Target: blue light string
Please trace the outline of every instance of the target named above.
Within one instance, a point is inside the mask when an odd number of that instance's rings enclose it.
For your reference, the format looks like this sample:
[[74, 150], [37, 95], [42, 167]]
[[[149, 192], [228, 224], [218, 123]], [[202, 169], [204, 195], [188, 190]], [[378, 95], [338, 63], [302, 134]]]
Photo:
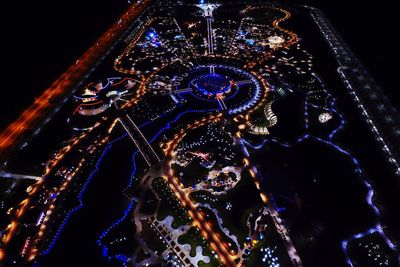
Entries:
[[[121, 254], [111, 255], [110, 256], [108, 246], [102, 242], [102, 239], [114, 228], [124, 221], [134, 207], [134, 203], [133, 199], [130, 199], [127, 208], [123, 211], [123, 215], [109, 226], [107, 229], [102, 232], [96, 242], [98, 246], [102, 247], [101, 248], [103, 257], [108, 259], [109, 260], [116, 259], [114, 260], [121, 261], [124, 267], [127, 263], [129, 261], [129, 257], [125, 255]], [[129, 177], [127, 188], [131, 188], [134, 180], [137, 169], [136, 165], [136, 161], [135, 158], [138, 153], [138, 149], [137, 151], [136, 149], [131, 158], [132, 169], [130, 175], [130, 179]]]
[[123, 215], [117, 220], [111, 224], [108, 228], [101, 233], [97, 241], [96, 240], [97, 245], [101, 247], [102, 251], [102, 256], [107, 259], [110, 260], [114, 259], [122, 262], [124, 267], [129, 260], [128, 256], [121, 254], [111, 255], [110, 256], [108, 247], [102, 241], [108, 234], [110, 231], [116, 227], [126, 219], [131, 212], [131, 211], [134, 207], [134, 201], [130, 200], [128, 205], [126, 209], [123, 211]]
[[[287, 148], [300, 143], [309, 138], [310, 138], [334, 148], [337, 151], [345, 155], [351, 159], [355, 167], [355, 171], [359, 176], [362, 180], [364, 184], [367, 189], [366, 201], [368, 205], [379, 219], [381, 216], [378, 207], [373, 203], [372, 198], [374, 194], [374, 190], [368, 182], [362, 178], [362, 170], [360, 165], [358, 161], [351, 153], [337, 145], [332, 142], [334, 135], [340, 130], [344, 128], [345, 122], [342, 116], [334, 109], [335, 103], [334, 97], [330, 104], [331, 108], [329, 110], [338, 114], [341, 120], [339, 127], [333, 130], [329, 135], [327, 140], [307, 134], [305, 134], [302, 136], [298, 137], [296, 141], [292, 143], [280, 141], [279, 139], [274, 137], [265, 139], [261, 144], [256, 145], [250, 144], [247, 140], [243, 139], [243, 143], [252, 148], [258, 150], [262, 148], [266, 144], [270, 142], [274, 142], [282, 146]], [[361, 233], [357, 233], [342, 242], [342, 248], [344, 253], [346, 257], [346, 261], [348, 265], [352, 267], [353, 265], [347, 251], [347, 244], [351, 241], [363, 237], [372, 233], [378, 232], [382, 238], [383, 238], [390, 249], [397, 252], [398, 251], [394, 244], [392, 243], [383, 231], [379, 221], [377, 224], [366, 231]], [[309, 129], [308, 106], [309, 104], [306, 96], [305, 103], [305, 128]], [[313, 107], [322, 108], [317, 106], [316, 106]]]
[[[373, 203], [372, 198], [374, 194], [374, 190], [370, 184], [362, 178], [362, 170], [358, 161], [351, 153], [330, 141], [319, 138], [314, 136], [310, 136], [309, 134], [305, 134], [297, 139], [297, 141], [292, 144], [285, 142], [279, 141], [279, 138], [269, 138], [265, 140], [260, 144], [256, 145], [251, 144], [247, 140], [243, 139], [243, 143], [254, 149], [259, 150], [266, 144], [270, 142], [274, 142], [278, 144], [287, 148], [300, 143], [309, 138], [310, 138], [334, 148], [337, 151], [345, 155], [351, 159], [355, 167], [355, 173], [359, 175], [367, 189], [366, 201], [368, 205], [379, 219], [381, 215], [380, 212], [376, 205]], [[353, 265], [347, 251], [347, 244], [351, 241], [365, 236], [375, 232], [378, 232], [382, 238], [383, 238], [390, 249], [397, 252], [397, 250], [395, 246], [389, 239], [383, 231], [379, 221], [377, 224], [366, 231], [361, 233], [357, 233], [342, 242], [342, 248], [346, 258], [346, 262], [352, 267]]]
[[[128, 206], [124, 211], [122, 217], [121, 217], [110, 225], [108, 228], [101, 233], [96, 243], [101, 247], [103, 257], [109, 260], [115, 259], [122, 262], [123, 266], [127, 266], [126, 265], [130, 259], [128, 256], [122, 254], [112, 255], [109, 254], [109, 250], [107, 245], [102, 242], [102, 241], [107, 235], [110, 231], [124, 221], [133, 208], [134, 201], [131, 199], [129, 202]], [[181, 113], [176, 116], [172, 121], [168, 122], [166, 126], [162, 128], [159, 132], [157, 132], [149, 142], [150, 143], [154, 142], [155, 139], [165, 130], [170, 128], [170, 125], [174, 123], [180, 119], [184, 115], [188, 113], [199, 112], [206, 112], [215, 111], [219, 109], [214, 109], [212, 110], [188, 110]], [[136, 172], [137, 168], [136, 166], [136, 162], [135, 158], [138, 153], [138, 149], [133, 153], [132, 160], [132, 170], [128, 184], [128, 188], [132, 187]], [[153, 121], [149, 121], [150, 123]]]
[[[374, 194], [374, 190], [370, 183], [363, 179], [361, 166], [356, 158], [349, 152], [332, 142], [332, 140], [337, 132], [343, 129], [345, 125], [345, 121], [342, 115], [335, 109], [336, 103], [336, 99], [333, 97], [326, 91], [327, 95], [332, 98], [329, 109], [315, 105], [309, 103], [307, 94], [305, 98], [305, 127], [307, 131], [309, 128], [309, 121], [308, 106], [325, 110], [337, 114], [341, 121], [339, 126], [331, 131], [331, 132], [328, 136], [328, 140], [313, 136], [307, 133], [302, 136], [298, 137], [296, 141], [292, 143], [280, 141], [278, 138], [272, 137], [266, 139], [260, 144], [254, 145], [243, 139], [242, 143], [254, 149], [259, 150], [266, 144], [270, 142], [274, 142], [284, 147], [288, 148], [310, 138], [334, 148], [337, 151], [345, 155], [351, 159], [355, 167], [355, 172], [363, 182], [367, 190], [366, 202], [378, 218], [380, 218], [381, 214], [379, 210], [372, 200]], [[382, 229], [380, 222], [377, 223], [377, 224], [366, 231], [361, 233], [357, 233], [342, 242], [342, 248], [349, 266], [353, 267], [353, 265], [347, 251], [347, 246], [350, 241], [364, 237], [373, 233], [378, 232], [392, 251], [398, 251], [394, 244], [391, 242]], [[323, 86], [323, 83], [317, 75], [316, 77]]]
[[41, 255], [48, 255], [51, 250], [55, 244], [64, 228], [68, 220], [73, 213], [79, 210], [83, 207], [83, 204], [82, 197], [87, 187], [94, 176], [98, 173], [98, 169], [102, 161], [107, 153], [115, 143], [121, 140], [127, 136], [127, 132], [125, 134], [118, 138], [110, 142], [109, 143], [102, 153], [96, 164], [94, 169], [89, 176], [86, 182], [82, 188], [78, 196], [79, 205], [72, 209], [68, 214], [59, 228], [48, 248], [42, 252], [41, 251]]

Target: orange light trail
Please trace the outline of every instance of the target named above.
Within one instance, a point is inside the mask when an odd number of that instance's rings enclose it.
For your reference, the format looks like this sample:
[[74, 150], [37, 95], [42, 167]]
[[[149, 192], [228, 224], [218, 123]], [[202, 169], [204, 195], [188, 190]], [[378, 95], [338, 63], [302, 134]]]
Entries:
[[23, 140], [27, 133], [31, 131], [50, 111], [54, 109], [56, 104], [64, 97], [68, 94], [73, 87], [90, 69], [104, 54], [111, 46], [132, 23], [137, 17], [149, 4], [152, 0], [144, 0], [139, 3], [131, 5], [128, 10], [124, 13], [116, 23], [111, 26], [85, 54], [50, 86], [43, 94], [36, 99], [33, 104], [26, 109], [23, 113], [0, 134], [0, 160], [4, 160], [18, 145]]
[[[36, 99], [33, 104], [26, 109], [19, 118], [9, 125], [0, 135], [0, 160], [5, 160], [12, 151], [23, 140], [25, 135], [35, 127], [51, 110], [55, 108], [54, 103], [58, 102], [67, 95], [76, 83], [77, 83], [117, 40], [125, 30], [127, 30], [141, 12], [150, 4], [151, 0], [144, 0], [139, 3], [132, 4], [128, 9], [97, 41], [93, 46], [88, 49], [74, 65], [73, 65]], [[62, 159], [64, 155], [85, 136], [81, 136], [61, 154], [64, 154], [55, 160], [51, 167], [47, 168], [43, 178], [34, 185], [33, 189], [19, 211], [8, 232], [3, 245], [6, 246], [15, 234], [19, 224], [18, 222], [28, 208], [31, 199], [39, 190], [44, 183], [44, 179], [55, 165]], [[0, 262], [5, 258], [5, 249], [0, 247]]]
[[222, 113], [209, 116], [188, 125], [183, 129], [180, 130], [173, 138], [173, 140], [160, 146], [162, 147], [165, 145], [167, 146], [163, 149], [165, 153], [164, 167], [164, 171], [168, 174], [165, 178], [169, 184], [170, 187], [184, 208], [188, 209], [188, 213], [194, 221], [193, 224], [197, 226], [202, 234], [209, 242], [211, 247], [218, 255], [222, 263], [226, 266], [237, 266], [234, 260], [238, 258], [237, 254], [232, 253], [232, 251], [228, 251], [225, 243], [221, 240], [219, 235], [213, 230], [211, 225], [205, 220], [203, 216], [196, 208], [180, 185], [179, 179], [173, 175], [173, 172], [171, 167], [171, 163], [174, 153], [176, 147], [186, 135], [187, 132], [202, 126], [210, 122], [215, 122], [222, 119]]

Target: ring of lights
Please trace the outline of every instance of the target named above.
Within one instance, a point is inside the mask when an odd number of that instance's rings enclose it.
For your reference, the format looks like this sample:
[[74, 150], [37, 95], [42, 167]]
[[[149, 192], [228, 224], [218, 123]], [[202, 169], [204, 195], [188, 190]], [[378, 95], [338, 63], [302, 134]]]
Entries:
[[[218, 98], [222, 99], [229, 102], [227, 110], [228, 114], [238, 114], [248, 110], [258, 103], [262, 95], [262, 85], [256, 77], [250, 73], [242, 69], [227, 65], [211, 64], [206, 65], [200, 65], [189, 70], [184, 78], [180, 81], [179, 88], [189, 88], [191, 90], [189, 95], [197, 100], [211, 102], [217, 102]], [[187, 98], [183, 93], [180, 97]]]

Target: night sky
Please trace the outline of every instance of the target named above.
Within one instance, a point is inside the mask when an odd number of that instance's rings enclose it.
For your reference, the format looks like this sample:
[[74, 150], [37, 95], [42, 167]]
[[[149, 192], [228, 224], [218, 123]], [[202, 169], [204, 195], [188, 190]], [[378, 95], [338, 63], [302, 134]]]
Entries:
[[[27, 106], [66, 69], [98, 38], [128, 5], [127, 1], [119, 0], [61, 0], [57, 1], [43, 0], [41, 1], [10, 1], [6, 4], [2, 3], [1, 11], [2, 37], [1, 63], [4, 70], [2, 74], [1, 98], [0, 113], [1, 111], [0, 129], [2, 129], [11, 121]], [[394, 64], [400, 59], [398, 43], [393, 41], [398, 33], [396, 9], [387, 1], [376, 2], [335, 0], [307, 1], [292, 1], [293, 2], [309, 4], [321, 8], [351, 47], [385, 91], [397, 108], [400, 109], [400, 95], [397, 84], [399, 67]]]

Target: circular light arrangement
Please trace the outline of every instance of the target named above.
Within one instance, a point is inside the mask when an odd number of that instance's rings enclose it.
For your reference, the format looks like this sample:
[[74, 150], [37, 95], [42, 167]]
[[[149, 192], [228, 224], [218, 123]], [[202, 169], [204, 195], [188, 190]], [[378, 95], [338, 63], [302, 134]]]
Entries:
[[[198, 106], [203, 105], [203, 107], [215, 107], [214, 103], [218, 103], [217, 107], [221, 110], [225, 110], [230, 114], [239, 114], [249, 109], [258, 103], [262, 95], [263, 88], [260, 82], [256, 76], [242, 69], [228, 65], [216, 64], [209, 64], [207, 65], [199, 65], [187, 71], [185, 77], [179, 80], [175, 90], [179, 98], [194, 104], [197, 102]], [[205, 101], [209, 103], [208, 105], [199, 103], [196, 101]]]

